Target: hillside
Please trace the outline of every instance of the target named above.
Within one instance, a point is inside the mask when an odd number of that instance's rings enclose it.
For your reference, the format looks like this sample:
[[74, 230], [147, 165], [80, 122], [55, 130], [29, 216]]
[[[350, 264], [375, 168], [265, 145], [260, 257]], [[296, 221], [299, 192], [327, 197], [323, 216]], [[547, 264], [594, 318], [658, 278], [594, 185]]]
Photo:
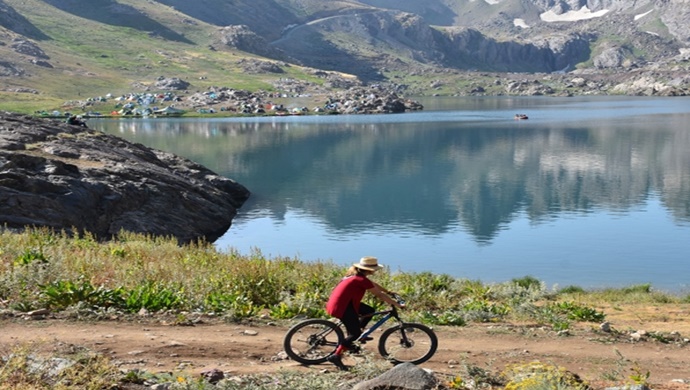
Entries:
[[[317, 69], [354, 75], [364, 82], [404, 84], [409, 94], [532, 94], [536, 91], [505, 87], [516, 82], [537, 80], [547, 86], [538, 90], [540, 94], [606, 93], [684, 95], [689, 89], [690, 27], [685, 21], [690, 14], [690, 4], [683, 0], [622, 2], [613, 0], [592, 1], [580, 0], [491, 0], [477, 1], [433, 0], [425, 2], [402, 0], [325, 1], [317, 0], [202, 0], [191, 2], [180, 0], [137, 1], [133, 0], [0, 0], [0, 108], [22, 111], [60, 107], [66, 100], [156, 90], [159, 77], [178, 78], [189, 83], [188, 91], [203, 91], [212, 86], [229, 86], [239, 89], [280, 91], [279, 80], [294, 79], [321, 85], [329, 83]], [[586, 91], [573, 89], [573, 77], [582, 85], [597, 84]], [[644, 86], [632, 85], [642, 79]]]

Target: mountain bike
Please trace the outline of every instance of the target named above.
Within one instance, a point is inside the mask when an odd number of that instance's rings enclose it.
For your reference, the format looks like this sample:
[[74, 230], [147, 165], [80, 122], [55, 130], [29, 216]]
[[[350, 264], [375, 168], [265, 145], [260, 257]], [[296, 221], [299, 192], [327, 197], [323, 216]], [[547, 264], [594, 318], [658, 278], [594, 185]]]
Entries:
[[[379, 339], [378, 348], [379, 354], [394, 364], [407, 362], [415, 364], [423, 363], [432, 357], [438, 348], [438, 338], [432, 329], [422, 324], [402, 321], [395, 306], [390, 309], [376, 312], [369, 316], [382, 316], [379, 320], [361, 334], [353, 345], [359, 347], [368, 336], [391, 319], [397, 320], [397, 324], [384, 330]], [[283, 343], [284, 349], [288, 356], [297, 362], [307, 365], [319, 364], [327, 361], [328, 356], [334, 353], [337, 347], [345, 339], [345, 333], [341, 322], [324, 319], [308, 319], [291, 327], [285, 335]], [[402, 305], [404, 301], [398, 294], [391, 296]]]

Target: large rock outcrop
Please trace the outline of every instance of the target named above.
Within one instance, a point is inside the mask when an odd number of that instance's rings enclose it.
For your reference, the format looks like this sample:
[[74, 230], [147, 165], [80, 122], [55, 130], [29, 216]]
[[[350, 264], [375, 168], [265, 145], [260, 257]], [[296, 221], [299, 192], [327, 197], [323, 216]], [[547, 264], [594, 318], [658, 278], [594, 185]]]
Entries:
[[227, 26], [222, 29], [220, 33], [222, 43], [232, 48], [256, 54], [268, 58], [284, 60], [289, 58], [279, 48], [275, 48], [269, 45], [264, 38], [260, 36], [251, 30], [245, 25], [236, 25], [234, 26]]
[[245, 187], [228, 178], [222, 177], [202, 166], [186, 159], [124, 140], [107, 134], [53, 120], [36, 118], [0, 111], [0, 226], [20, 230], [28, 226], [45, 227], [76, 233], [87, 231], [102, 239], [112, 238], [123, 230], [160, 236], [174, 236], [181, 242], [189, 242], [200, 239], [214, 241], [230, 227], [233, 218], [250, 194]]
[[380, 389], [393, 390], [429, 390], [438, 388], [439, 383], [433, 374], [411, 363], [403, 363], [398, 365], [386, 372], [375, 378], [359, 383], [352, 388], [354, 390], [376, 390]]

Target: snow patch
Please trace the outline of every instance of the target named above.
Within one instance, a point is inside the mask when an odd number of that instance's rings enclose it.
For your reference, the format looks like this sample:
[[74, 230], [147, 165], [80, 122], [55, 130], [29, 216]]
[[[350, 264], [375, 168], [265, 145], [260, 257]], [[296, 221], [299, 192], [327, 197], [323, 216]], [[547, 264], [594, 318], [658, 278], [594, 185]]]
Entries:
[[500, 3], [502, 1], [500, 0], [483, 0], [487, 3], [491, 5], [495, 5]]
[[634, 20], [636, 21], [641, 18], [651, 13], [652, 11], [653, 13], [653, 9], [645, 13], [637, 15], [634, 16]]
[[523, 19], [517, 18], [518, 19], [514, 19], [513, 22], [514, 26], [522, 28], [530, 28], [530, 27]]
[[595, 12], [591, 12], [587, 6], [583, 6], [580, 10], [576, 11], [569, 11], [560, 15], [551, 10], [545, 12], [540, 15], [541, 20], [548, 22], [577, 21], [590, 19], [603, 16], [610, 11], [608, 10], [603, 10]]

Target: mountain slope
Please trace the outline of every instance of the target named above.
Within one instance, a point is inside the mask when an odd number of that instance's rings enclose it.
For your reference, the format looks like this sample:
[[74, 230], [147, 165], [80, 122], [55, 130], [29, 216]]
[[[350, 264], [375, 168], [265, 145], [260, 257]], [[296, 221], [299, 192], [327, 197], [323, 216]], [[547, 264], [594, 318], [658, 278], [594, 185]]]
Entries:
[[[653, 66], [668, 69], [686, 69], [685, 57], [690, 43], [690, 26], [685, 22], [690, 14], [690, 2], [683, 0], [640, 0], [633, 2], [614, 0], [401, 0], [322, 1], [318, 0], [151, 0], [0, 0], [0, 104], [10, 108], [34, 107], [40, 102], [56, 106], [61, 100], [99, 93], [119, 93], [150, 88], [159, 76], [176, 77], [191, 82], [191, 89], [200, 90], [216, 85], [271, 90], [276, 79], [290, 77], [322, 83], [308, 67], [353, 74], [365, 81], [397, 81], [423, 92], [433, 76], [422, 76], [450, 71], [513, 72], [546, 73], [570, 71], [617, 74]], [[276, 62], [283, 75], [246, 71], [246, 61]]]
[[188, 44], [192, 42], [159, 22], [149, 17], [141, 10], [131, 6], [119, 3], [114, 0], [91, 0], [87, 2], [76, 0], [43, 0], [48, 4], [59, 10], [76, 16], [80, 18], [109, 25], [130, 28], [145, 32], [162, 37], [167, 40], [183, 42]]
[[[230, 86], [240, 89], [271, 89], [273, 81], [281, 77], [293, 77], [301, 79], [313, 79], [312, 71], [296, 66], [285, 67], [281, 76], [267, 72], [248, 73], [242, 61], [262, 58], [225, 45], [218, 27], [190, 17], [162, 4], [134, 0], [102, 1], [97, 4], [81, 1], [87, 6], [78, 10], [79, 2], [53, 0], [49, 3], [36, 0], [0, 0], [0, 6], [25, 18], [25, 22], [0, 28], [0, 103], [3, 108], [25, 111], [30, 107], [59, 107], [65, 100], [78, 99], [110, 93], [115, 95], [142, 91], [151, 87], [160, 76], [179, 78], [190, 82], [192, 90], [204, 90], [213, 85]], [[21, 45], [34, 47], [33, 51], [16, 49]], [[139, 24], [129, 27], [128, 15]], [[31, 35], [23, 35], [22, 31], [32, 31]], [[39, 52], [45, 55], [34, 55]]]

